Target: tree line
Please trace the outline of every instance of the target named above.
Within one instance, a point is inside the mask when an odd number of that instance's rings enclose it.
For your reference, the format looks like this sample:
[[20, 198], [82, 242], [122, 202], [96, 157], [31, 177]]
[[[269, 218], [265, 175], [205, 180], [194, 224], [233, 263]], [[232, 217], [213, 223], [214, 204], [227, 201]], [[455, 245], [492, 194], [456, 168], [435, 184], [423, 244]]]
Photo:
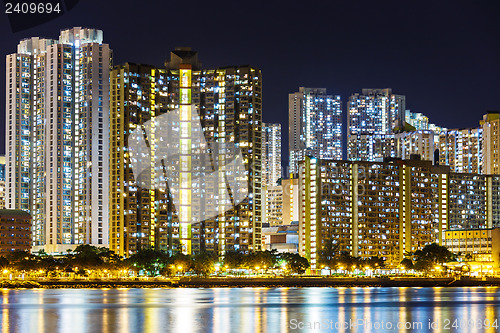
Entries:
[[93, 271], [125, 272], [133, 271], [137, 274], [143, 274], [149, 276], [161, 275], [166, 276], [191, 274], [190, 275], [208, 276], [216, 272], [247, 269], [264, 273], [279, 269], [282, 274], [302, 274], [310, 267], [309, 262], [298, 254], [286, 253], [279, 253], [275, 250], [271, 251], [259, 251], [247, 254], [238, 252], [227, 252], [223, 255], [211, 252], [204, 252], [197, 254], [189, 255], [178, 253], [171, 255], [163, 251], [150, 248], [140, 250], [124, 260], [107, 248], [88, 245], [79, 245], [76, 249], [62, 256], [56, 256], [48, 255], [43, 252], [32, 254], [26, 251], [17, 251], [12, 253], [7, 257], [0, 256], [0, 268], [4, 270], [22, 272], [27, 272], [41, 276], [52, 276], [58, 272], [71, 273], [87, 276]]

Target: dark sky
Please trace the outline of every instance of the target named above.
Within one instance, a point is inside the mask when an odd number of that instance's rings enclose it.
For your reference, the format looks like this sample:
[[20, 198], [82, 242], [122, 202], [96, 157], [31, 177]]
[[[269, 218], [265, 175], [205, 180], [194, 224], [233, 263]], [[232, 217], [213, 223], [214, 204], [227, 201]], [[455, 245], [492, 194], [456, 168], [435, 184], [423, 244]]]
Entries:
[[[114, 51], [114, 63], [118, 64], [126, 61], [162, 65], [171, 50], [177, 46], [190, 46], [197, 50], [205, 68], [221, 66], [249, 64], [261, 68], [263, 73], [263, 112], [265, 122], [282, 122], [284, 129], [283, 145], [287, 146], [287, 96], [300, 86], [326, 87], [331, 94], [341, 94], [344, 104], [350, 94], [365, 88], [392, 88], [395, 93], [407, 95], [407, 109], [427, 114], [433, 122], [449, 128], [477, 126], [485, 110], [500, 110], [500, 1], [356, 1], [229, 1], [130, 1], [81, 0], [75, 8], [61, 17], [37, 27], [12, 34], [6, 14], [0, 13], [0, 48], [2, 56], [15, 52], [19, 39], [35, 36], [57, 38], [60, 29], [76, 26], [95, 27], [104, 30], [104, 38]], [[5, 108], [5, 80], [0, 78], [1, 118], [3, 123]], [[4, 152], [4, 126], [0, 126], [0, 153]], [[5, 76], [5, 59], [0, 64], [1, 77]]]

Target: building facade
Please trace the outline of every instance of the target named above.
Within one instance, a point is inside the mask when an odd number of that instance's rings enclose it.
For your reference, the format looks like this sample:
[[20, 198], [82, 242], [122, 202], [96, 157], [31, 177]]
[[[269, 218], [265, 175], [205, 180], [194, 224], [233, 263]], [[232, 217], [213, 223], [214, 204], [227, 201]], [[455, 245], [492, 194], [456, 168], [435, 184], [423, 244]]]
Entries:
[[298, 178], [293, 176], [290, 178], [282, 180], [281, 184], [283, 192], [283, 215], [282, 219], [284, 225], [290, 225], [294, 223], [298, 223], [299, 219], [299, 208], [300, 204], [299, 201], [299, 197]]
[[439, 165], [448, 165], [453, 172], [466, 173], [481, 173], [483, 160], [482, 153], [482, 128], [472, 128], [468, 129], [452, 129], [441, 132], [439, 136]]
[[16, 53], [7, 55], [6, 170], [6, 207], [10, 209], [20, 209], [30, 213], [32, 217], [34, 250], [42, 249], [49, 253], [66, 251], [80, 244], [91, 244], [105, 247], [108, 243], [108, 205], [109, 105], [109, 73], [112, 55], [108, 45], [103, 42], [102, 30], [74, 28], [62, 31], [58, 40], [42, 39], [36, 37], [21, 41]]
[[477, 174], [454, 173], [446, 166], [434, 166], [430, 161], [414, 160], [397, 160], [386, 162], [370, 162], [322, 160], [307, 157], [301, 168], [299, 176], [300, 201], [299, 252], [310, 259], [312, 267], [318, 262], [320, 251], [329, 243], [336, 245], [338, 249], [353, 256], [366, 258], [378, 256], [384, 258], [390, 266], [397, 266], [407, 253], [415, 251], [434, 241], [443, 244], [444, 231], [450, 229], [485, 229], [499, 226], [500, 220], [498, 201], [500, 197], [498, 176], [489, 176]]
[[262, 128], [262, 186], [276, 186], [280, 178], [282, 178], [281, 159], [281, 124], [263, 123]]
[[386, 158], [394, 158], [397, 156], [396, 145], [396, 138], [394, 134], [349, 134], [347, 154], [348, 154], [348, 160], [357, 161], [382, 161]]
[[6, 192], [5, 183], [5, 156], [0, 156], [0, 209], [5, 209], [5, 190]]
[[5, 256], [15, 251], [31, 251], [31, 217], [27, 212], [19, 210], [14, 210], [0, 209], [0, 256]]
[[[143, 247], [153, 247], [171, 252], [196, 253], [203, 251], [214, 251], [220, 253], [229, 250], [248, 252], [261, 249], [262, 197], [262, 80], [260, 70], [250, 66], [230, 67], [215, 69], [203, 69], [197, 57], [197, 53], [189, 48], [178, 48], [172, 52], [164, 68], [130, 64], [114, 68], [112, 79], [112, 122], [130, 133], [133, 129], [158, 116], [178, 110], [180, 139], [177, 144], [180, 152], [178, 163], [170, 159], [173, 168], [179, 168], [179, 179], [183, 179], [178, 208], [173, 203], [168, 188], [163, 188], [140, 187], [126, 163], [133, 162], [125, 134], [119, 138], [122, 145], [123, 156], [111, 156], [112, 164], [124, 172], [116, 182], [121, 192], [113, 194], [117, 204], [124, 208], [116, 209], [112, 206], [112, 228], [111, 247], [121, 255], [128, 256]], [[235, 206], [227, 203], [218, 205], [219, 215], [194, 223], [192, 205], [199, 205], [200, 197], [216, 198], [220, 192], [226, 190], [227, 183], [212, 183], [207, 178], [200, 189], [194, 180], [201, 174], [203, 166], [199, 149], [191, 145], [190, 140], [200, 133], [194, 133], [200, 122], [208, 146], [214, 147], [212, 155], [220, 169], [215, 168], [213, 172], [222, 173], [227, 182], [248, 184], [248, 196]], [[232, 144], [241, 150], [245, 170], [243, 174], [230, 170], [229, 152], [224, 149]], [[161, 133], [151, 132], [148, 141], [151, 147], [162, 147]], [[150, 179], [162, 179], [163, 168], [151, 168]], [[124, 81], [126, 71], [135, 78], [133, 83]], [[151, 148], [150, 162], [154, 165], [155, 153]], [[126, 202], [124, 198], [130, 198], [131, 202]], [[135, 199], [130, 193], [135, 191]]]
[[406, 160], [410, 159], [412, 155], [419, 155], [422, 160], [426, 160], [434, 162], [435, 145], [434, 141], [435, 135], [433, 131], [427, 130], [418, 130], [410, 132], [403, 132], [395, 134], [396, 150], [396, 156], [401, 159]]
[[483, 120], [481, 121], [482, 133], [482, 174], [500, 174], [500, 115], [498, 111], [495, 112], [489, 112], [483, 116]]
[[298, 223], [293, 225], [286, 225], [267, 227], [263, 227], [262, 232], [262, 249], [268, 251], [275, 250], [280, 253], [298, 253]]
[[333, 159], [342, 159], [342, 105], [340, 96], [336, 95], [328, 95], [325, 88], [310, 88], [300, 87], [298, 92], [289, 94], [289, 152], [290, 156], [289, 163], [290, 173], [296, 174], [298, 171], [298, 163], [307, 156], [314, 156], [318, 158]]
[[[406, 101], [405, 96], [393, 94], [391, 89], [363, 89], [361, 94], [357, 93], [351, 95], [348, 102], [347, 123], [347, 152], [349, 160], [365, 160], [370, 161], [383, 160], [384, 157], [395, 157], [395, 151], [394, 132], [398, 129], [404, 128], [405, 112]], [[361, 141], [361, 145], [357, 144]]]
[[263, 191], [263, 206], [262, 213], [263, 211], [262, 222], [267, 223], [272, 226], [279, 225], [283, 224], [283, 217], [284, 213], [283, 204], [283, 199], [284, 193], [282, 185], [279, 184], [275, 186], [266, 186]]
[[[135, 181], [127, 141], [129, 133], [153, 118], [167, 112], [169, 108], [167, 77], [166, 71], [153, 66], [128, 63], [114, 68], [111, 73], [110, 162], [110, 249], [121, 256], [127, 256], [142, 248], [157, 247], [161, 249], [172, 249], [179, 248], [179, 240], [174, 236], [179, 227], [178, 222], [174, 225], [172, 215], [173, 209], [167, 192], [159, 189], [143, 188], [139, 187]], [[154, 182], [156, 175], [153, 171], [148, 175], [150, 182]]]
[[421, 113], [416, 113], [412, 112], [409, 110], [405, 110], [405, 122], [415, 128], [415, 130], [428, 130], [429, 128], [429, 118]]
[[[486, 229], [452, 229], [446, 230], [443, 245], [445, 246], [452, 252], [463, 257], [466, 261], [494, 262], [497, 268], [500, 260], [499, 252], [500, 248], [500, 228], [488, 228]], [[495, 245], [495, 251], [493, 251], [493, 245]]]

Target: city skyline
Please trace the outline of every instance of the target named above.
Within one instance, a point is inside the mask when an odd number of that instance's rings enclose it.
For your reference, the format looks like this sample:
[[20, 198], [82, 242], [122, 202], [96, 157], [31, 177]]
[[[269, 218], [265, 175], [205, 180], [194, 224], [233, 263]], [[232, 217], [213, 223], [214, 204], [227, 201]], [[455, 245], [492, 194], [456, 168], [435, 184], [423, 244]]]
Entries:
[[[225, 66], [214, 69], [204, 69], [196, 51], [188, 47], [175, 48], [163, 67], [130, 63], [113, 66], [112, 53], [101, 30], [76, 27], [62, 31], [57, 40], [34, 38], [21, 40], [15, 53], [7, 55], [7, 105], [6, 208], [29, 211], [33, 218], [33, 249], [54, 253], [71, 249], [80, 244], [107, 245], [121, 256], [128, 256], [145, 247], [189, 254], [210, 251], [223, 254], [228, 250], [251, 252], [260, 250], [262, 221], [269, 221], [271, 225], [282, 224], [282, 220], [305, 223], [291, 218], [293, 210], [284, 202], [295, 201], [293, 187], [278, 181], [281, 175], [281, 124], [262, 123], [262, 75], [260, 69], [250, 66]], [[479, 127], [423, 133], [433, 126], [424, 114], [407, 112], [406, 96], [394, 93], [391, 88], [363, 89], [350, 95], [347, 110], [347, 141], [341, 135], [342, 117], [341, 96], [328, 94], [326, 88], [299, 87], [298, 91], [289, 95], [289, 115], [290, 161], [294, 163], [290, 177], [301, 177], [300, 165], [309, 160], [381, 162], [402, 157], [414, 161], [417, 153], [431, 165], [436, 162], [475, 180], [478, 174], [489, 172], [498, 173], [498, 112], [489, 112], [479, 120]], [[242, 167], [238, 168], [236, 152], [232, 146], [242, 153]], [[466, 187], [455, 193], [464, 200]], [[309, 187], [298, 187], [299, 198]], [[341, 156], [346, 147], [348, 152], [347, 160]], [[353, 221], [358, 213], [351, 211]]]
[[500, 328], [500, 45], [500, 0], [471, 1], [287, 1], [159, 2], [76, 0], [38, 1], [27, 2], [5, 1], [0, 44], [0, 102], [0, 285], [3, 293], [1, 331], [163, 331], [193, 332], [342, 331], [440, 331], [449, 329], [494, 332]]

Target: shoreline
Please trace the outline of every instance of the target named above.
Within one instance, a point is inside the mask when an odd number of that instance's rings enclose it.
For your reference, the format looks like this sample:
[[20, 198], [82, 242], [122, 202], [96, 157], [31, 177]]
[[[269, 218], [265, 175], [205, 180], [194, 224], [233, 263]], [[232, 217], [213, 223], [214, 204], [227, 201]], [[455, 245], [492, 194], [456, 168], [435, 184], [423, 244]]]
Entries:
[[308, 277], [289, 277], [285, 278], [186, 278], [158, 280], [42, 280], [0, 280], [0, 288], [43, 288], [47, 289], [68, 288], [84, 289], [89, 288], [155, 288], [245, 288], [249, 287], [276, 288], [330, 287], [446, 287], [473, 287], [500, 286], [500, 278], [489, 278], [485, 279], [467, 278], [456, 279], [452, 278], [339, 278]]

